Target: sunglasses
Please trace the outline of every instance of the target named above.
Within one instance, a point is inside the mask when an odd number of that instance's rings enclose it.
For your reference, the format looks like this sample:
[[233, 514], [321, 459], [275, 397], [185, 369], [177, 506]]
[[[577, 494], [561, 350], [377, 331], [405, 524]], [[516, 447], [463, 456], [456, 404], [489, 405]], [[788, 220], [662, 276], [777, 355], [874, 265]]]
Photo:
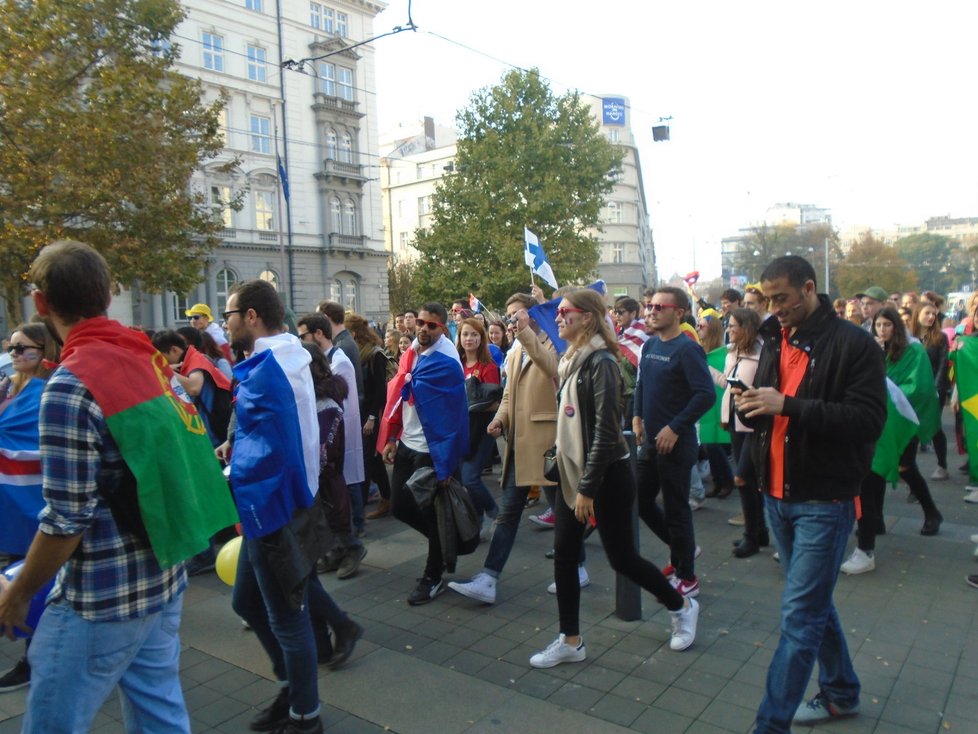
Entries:
[[438, 322], [432, 321], [427, 321], [417, 318], [415, 322], [417, 326], [422, 328], [431, 329], [443, 328], [444, 325]]
[[[226, 321], [228, 319], [229, 315], [242, 313], [244, 311], [241, 309], [225, 311], [222, 314], [222, 319]], [[199, 318], [195, 316], [191, 318]]]
[[39, 350], [43, 348], [39, 346], [31, 345], [16, 344], [8, 347], [7, 352], [10, 354], [15, 354], [19, 356], [23, 355], [25, 351], [30, 349]]
[[658, 313], [665, 309], [677, 309], [682, 308], [675, 304], [658, 304], [650, 302], [647, 302], [643, 304], [646, 310]]
[[190, 316], [190, 320], [192, 321], [204, 318], [204, 316], [200, 314], [194, 314]]
[[562, 318], [566, 318], [567, 314], [572, 313], [585, 313], [584, 309], [572, 307], [567, 307], [565, 308], [557, 308], [556, 313], [558, 317]]

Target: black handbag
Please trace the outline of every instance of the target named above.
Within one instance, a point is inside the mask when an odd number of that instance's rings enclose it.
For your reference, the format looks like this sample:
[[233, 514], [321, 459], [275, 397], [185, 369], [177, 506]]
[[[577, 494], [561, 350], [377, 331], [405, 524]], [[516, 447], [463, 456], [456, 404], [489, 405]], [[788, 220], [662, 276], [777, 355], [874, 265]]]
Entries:
[[549, 481], [560, 483], [560, 477], [559, 468], [557, 458], [557, 451], [556, 446], [552, 446], [544, 455], [544, 477]]

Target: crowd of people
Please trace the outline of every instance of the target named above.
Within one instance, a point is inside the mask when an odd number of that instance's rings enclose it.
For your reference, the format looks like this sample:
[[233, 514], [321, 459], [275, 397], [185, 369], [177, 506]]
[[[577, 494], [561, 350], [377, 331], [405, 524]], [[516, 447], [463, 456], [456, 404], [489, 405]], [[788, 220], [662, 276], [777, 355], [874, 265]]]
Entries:
[[[529, 521], [553, 532], [553, 584], [557, 605], [555, 640], [527, 661], [537, 669], [586, 660], [579, 613], [581, 589], [589, 585], [584, 540], [595, 532], [611, 567], [652, 594], [671, 616], [670, 649], [678, 653], [695, 645], [699, 615], [695, 510], [737, 492], [740, 508], [727, 522], [744, 529], [730, 551], [740, 560], [773, 545], [785, 576], [780, 636], [757, 715], [756, 732], [776, 732], [858, 712], [860, 687], [831, 596], [840, 572], [855, 576], [875, 570], [886, 486], [903, 481], [923, 514], [922, 536], [939, 534], [943, 518], [916, 461], [919, 451], [934, 450], [938, 465], [929, 481], [948, 480], [948, 441], [940, 420], [946, 404], [953, 406], [959, 448], [967, 443], [961, 403], [972, 396], [951, 369], [966, 369], [978, 320], [978, 293], [958, 320], [943, 314], [943, 299], [933, 292], [890, 294], [874, 285], [847, 301], [819, 295], [814, 269], [802, 257], [778, 257], [746, 291], [726, 290], [714, 306], [687, 287], [660, 286], [610, 302], [596, 287], [561, 287], [548, 299], [539, 287], [510, 296], [498, 316], [473, 298], [394, 313], [385, 328], [327, 299], [314, 311], [291, 320], [273, 286], [260, 280], [236, 283], [218, 320], [206, 303], [187, 309], [188, 326], [144, 334], [106, 319], [111, 280], [103, 259], [84, 244], [60, 241], [43, 249], [32, 271], [36, 318], [15, 328], [8, 341], [12, 373], [0, 385], [0, 552], [25, 564], [15, 581], [0, 580], [0, 626], [25, 629], [26, 603], [55, 575], [47, 607], [15, 667], [0, 679], [0, 692], [31, 685], [24, 731], [84, 730], [114, 685], [121, 687], [127, 724], [139, 730], [189, 730], [177, 673], [180, 602], [188, 577], [211, 572], [224, 544], [239, 542], [231, 606], [265, 651], [281, 691], [250, 723], [253, 731], [321, 732], [317, 666], [341, 667], [365, 630], [333, 601], [320, 576], [355, 577], [369, 550], [368, 524], [390, 516], [424, 536], [427, 548], [419, 580], [406, 599], [413, 607], [431, 603], [448, 589], [480, 604], [493, 605], [525, 511], [541, 489], [547, 506]], [[212, 457], [203, 468], [159, 441], [137, 460], [124, 417], [152, 405], [158, 419]], [[109, 629], [131, 653], [114, 658], [85, 700], [70, 667], [93, 662], [84, 640]], [[191, 509], [154, 504], [145, 477], [166, 462], [187, 474]], [[165, 551], [150, 510], [202, 514], [193, 543]], [[662, 568], [638, 554], [631, 513], [634, 505], [669, 559]], [[108, 362], [90, 355], [102, 344], [134, 384], [107, 397]], [[469, 578], [445, 578], [481, 541], [487, 544], [482, 569]], [[52, 666], [51, 650], [71, 635], [72, 662]], [[63, 687], [80, 702], [69, 714], [50, 703]], [[812, 700], [801, 700], [816, 661], [820, 691]], [[464, 487], [461, 511], [438, 499]], [[500, 462], [498, 495], [483, 479]], [[450, 513], [469, 513], [478, 538], [464, 535], [467, 524]], [[978, 503], [978, 484], [969, 484], [965, 502]], [[858, 543], [847, 559], [845, 549], [855, 524]]]

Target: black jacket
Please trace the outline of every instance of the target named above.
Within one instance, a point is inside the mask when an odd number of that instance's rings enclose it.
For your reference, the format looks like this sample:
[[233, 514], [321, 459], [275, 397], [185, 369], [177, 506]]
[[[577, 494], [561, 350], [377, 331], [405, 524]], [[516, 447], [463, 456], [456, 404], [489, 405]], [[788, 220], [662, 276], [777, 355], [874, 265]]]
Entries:
[[576, 382], [582, 430], [582, 438], [586, 454], [586, 460], [578, 490], [580, 494], [593, 499], [603, 483], [607, 468], [613, 463], [627, 456], [629, 450], [621, 430], [621, 408], [622, 378], [618, 363], [609, 350], [601, 349], [588, 356], [577, 375]]
[[[806, 372], [795, 397], [786, 397], [782, 414], [789, 418], [785, 447], [784, 501], [825, 501], [846, 499], [858, 496], [861, 481], [869, 471], [876, 441], [882, 433], [887, 411], [884, 354], [870, 334], [836, 315], [827, 296], [819, 294], [819, 308], [790, 336], [789, 343], [810, 356]], [[771, 317], [760, 328], [764, 342], [755, 379], [755, 387], [779, 387], [782, 334], [777, 320]], [[767, 493], [773, 417], [766, 416], [750, 419], [740, 414], [745, 423], [755, 429], [752, 455], [760, 489]]]

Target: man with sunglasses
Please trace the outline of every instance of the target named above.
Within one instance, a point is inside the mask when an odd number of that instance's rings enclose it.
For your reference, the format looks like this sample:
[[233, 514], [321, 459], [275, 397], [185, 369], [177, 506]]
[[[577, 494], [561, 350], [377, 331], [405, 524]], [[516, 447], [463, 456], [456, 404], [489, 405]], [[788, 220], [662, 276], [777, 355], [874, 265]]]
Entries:
[[440, 303], [427, 303], [418, 313], [416, 321], [417, 335], [415, 344], [402, 356], [397, 373], [388, 386], [387, 404], [378, 435], [378, 447], [385, 462], [393, 465], [390, 502], [392, 515], [428, 538], [428, 551], [425, 568], [417, 586], [408, 597], [408, 603], [414, 606], [428, 603], [445, 591], [442, 577], [445, 565], [438, 529], [436, 511], [433, 504], [421, 509], [406, 483], [417, 469], [434, 466], [439, 484], [445, 484], [458, 469], [461, 458], [468, 450], [468, 414], [463, 371], [457, 350], [447, 336], [448, 312]]
[[198, 330], [207, 332], [215, 341], [224, 356], [228, 361], [234, 363], [229, 343], [223, 330], [214, 320], [212, 312], [208, 305], [203, 303], [197, 303], [184, 312], [189, 319], [191, 325]]
[[[640, 516], [652, 531], [670, 547], [670, 563], [662, 571], [683, 596], [695, 597], [699, 592], [699, 583], [694, 571], [695, 537], [689, 500], [691, 472], [696, 461], [698, 446], [695, 424], [715, 403], [716, 394], [703, 349], [693, 340], [682, 336], [681, 323], [690, 306], [687, 294], [674, 286], [646, 290], [647, 321], [656, 334], [644, 344], [638, 370], [638, 380], [635, 388], [633, 428], [639, 448], [637, 481]], [[656, 500], [661, 490], [663, 509], [659, 509]]]

